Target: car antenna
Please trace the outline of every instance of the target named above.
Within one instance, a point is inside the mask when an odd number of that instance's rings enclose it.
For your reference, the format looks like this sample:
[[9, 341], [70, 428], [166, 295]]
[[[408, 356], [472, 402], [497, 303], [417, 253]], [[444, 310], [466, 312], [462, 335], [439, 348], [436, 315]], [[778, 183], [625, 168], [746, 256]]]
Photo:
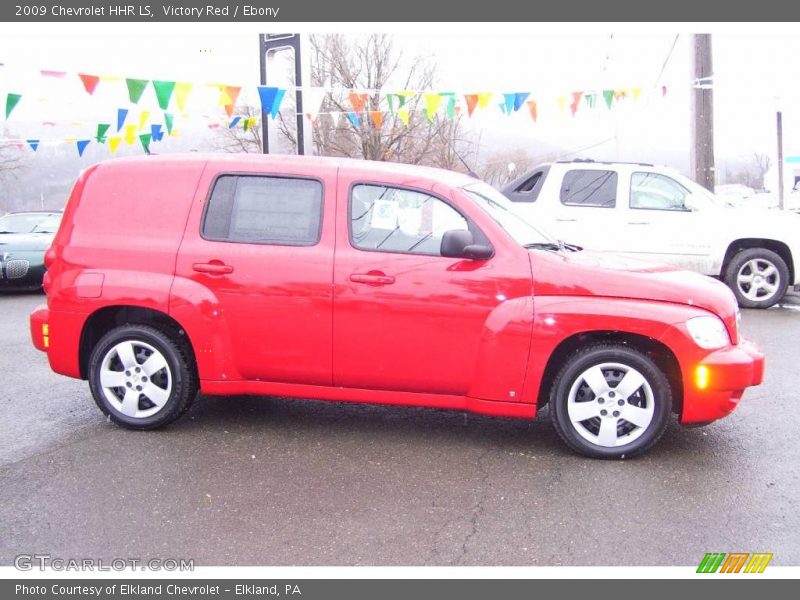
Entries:
[[471, 168], [466, 162], [459, 152], [453, 146], [453, 151], [463, 165], [467, 170], [468, 175], [477, 179], [481, 179], [478, 174], [474, 172]]

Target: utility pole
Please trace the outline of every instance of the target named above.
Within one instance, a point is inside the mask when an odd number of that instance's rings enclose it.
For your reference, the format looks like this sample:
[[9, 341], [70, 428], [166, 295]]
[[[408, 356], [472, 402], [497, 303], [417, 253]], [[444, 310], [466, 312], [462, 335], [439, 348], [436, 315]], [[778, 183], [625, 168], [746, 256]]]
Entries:
[[779, 206], [780, 210], [785, 210], [784, 171], [783, 140], [782, 111], [778, 110], [777, 113], [777, 161], [778, 183], [778, 192]]
[[[292, 49], [294, 53], [294, 83], [296, 90], [297, 152], [300, 156], [306, 153], [306, 141], [304, 133], [303, 98], [302, 88], [303, 84], [302, 73], [300, 34], [259, 34], [260, 60], [260, 77], [261, 85], [267, 85], [267, 71], [269, 63], [269, 55], [278, 51]], [[264, 154], [269, 154], [269, 121], [267, 116], [262, 113], [262, 145]]]
[[692, 39], [692, 57], [694, 81], [694, 89], [692, 95], [691, 113], [692, 127], [692, 145], [691, 160], [693, 176], [696, 182], [713, 192], [715, 184], [715, 171], [713, 121], [713, 84], [712, 43], [711, 34], [693, 34]]

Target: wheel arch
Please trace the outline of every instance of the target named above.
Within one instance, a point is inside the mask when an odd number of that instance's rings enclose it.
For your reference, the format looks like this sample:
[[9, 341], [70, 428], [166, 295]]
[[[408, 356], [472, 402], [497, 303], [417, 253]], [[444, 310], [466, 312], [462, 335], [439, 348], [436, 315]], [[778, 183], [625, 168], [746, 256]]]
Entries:
[[744, 250], [761, 248], [772, 251], [779, 255], [786, 264], [789, 271], [789, 279], [792, 283], [795, 279], [795, 267], [789, 246], [785, 243], [780, 241], [767, 238], [740, 238], [731, 242], [728, 246], [725, 253], [719, 276], [724, 279], [726, 271], [730, 263], [737, 254]]
[[666, 375], [672, 391], [673, 401], [673, 412], [681, 414], [683, 406], [683, 381], [681, 368], [677, 358], [673, 351], [662, 342], [644, 335], [617, 330], [599, 330], [576, 333], [562, 340], [555, 348], [548, 359], [542, 378], [536, 403], [539, 408], [547, 404], [551, 388], [560, 369], [571, 353], [588, 344], [601, 342], [608, 343], [617, 343], [641, 351], [653, 360], [656, 364]]
[[197, 363], [193, 345], [187, 332], [181, 324], [168, 314], [152, 308], [133, 305], [112, 305], [100, 308], [90, 314], [84, 323], [81, 332], [79, 346], [79, 367], [81, 379], [86, 379], [88, 375], [88, 363], [92, 350], [99, 340], [109, 331], [119, 326], [127, 324], [136, 325], [147, 325], [157, 328], [178, 343], [185, 345], [191, 358]]

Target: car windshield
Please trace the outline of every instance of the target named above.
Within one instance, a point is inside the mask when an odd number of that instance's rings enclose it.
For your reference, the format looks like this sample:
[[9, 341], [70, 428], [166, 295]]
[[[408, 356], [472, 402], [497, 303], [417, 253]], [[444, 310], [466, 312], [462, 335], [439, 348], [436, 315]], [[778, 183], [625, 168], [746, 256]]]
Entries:
[[557, 244], [556, 239], [525, 221], [512, 210], [510, 201], [498, 191], [491, 186], [483, 182], [479, 182], [462, 187], [462, 191], [496, 222], [518, 243], [523, 246], [536, 245], [546, 245]]
[[60, 220], [60, 215], [36, 214], [10, 214], [0, 218], [0, 233], [53, 233], [57, 230]]

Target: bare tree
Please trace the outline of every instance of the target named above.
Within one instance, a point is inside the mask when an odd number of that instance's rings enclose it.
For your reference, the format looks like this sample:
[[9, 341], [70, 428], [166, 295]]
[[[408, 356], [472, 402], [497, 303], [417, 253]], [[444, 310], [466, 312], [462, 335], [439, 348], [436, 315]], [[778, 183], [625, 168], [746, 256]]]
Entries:
[[[417, 57], [406, 64], [402, 52], [395, 50], [391, 36], [384, 34], [374, 34], [352, 41], [341, 35], [331, 34], [310, 37], [311, 65], [310, 86], [315, 87], [331, 87], [334, 91], [326, 96], [320, 108], [320, 116], [312, 129], [315, 152], [320, 155], [338, 156], [429, 165], [464, 170], [458, 155], [466, 156], [472, 153], [472, 143], [462, 129], [459, 116], [452, 119], [437, 115], [429, 123], [422, 109], [425, 100], [420, 93], [406, 100], [403, 108], [409, 111], [407, 124], [381, 104], [380, 90], [430, 90], [435, 83], [435, 65], [428, 59]], [[281, 132], [292, 144], [296, 144], [296, 130], [294, 126], [294, 101], [287, 96], [289, 111], [281, 113], [277, 119]], [[364, 90], [368, 99], [363, 111], [352, 120], [346, 114], [354, 112], [347, 90]], [[330, 113], [342, 115], [336, 121]], [[372, 113], [381, 116], [373, 120]], [[398, 99], [394, 108], [400, 108]]]
[[753, 156], [754, 163], [758, 173], [758, 184], [757, 189], [762, 189], [764, 186], [764, 177], [769, 170], [771, 165], [771, 159], [769, 155], [755, 152]]
[[240, 122], [234, 128], [224, 127], [220, 127], [214, 143], [216, 149], [226, 152], [235, 153], [262, 153], [262, 142], [260, 122], [244, 131], [243, 122], [247, 119], [253, 117], [259, 117], [261, 112], [259, 108], [247, 105], [237, 105], [234, 110], [234, 114], [241, 117]]
[[[489, 156], [485, 162], [481, 165], [480, 172], [481, 178], [485, 181], [496, 187], [501, 187], [513, 179], [523, 174], [535, 166], [537, 161], [526, 149], [518, 147], [513, 149], [499, 151]], [[514, 166], [513, 170], [509, 168], [510, 164]]]

